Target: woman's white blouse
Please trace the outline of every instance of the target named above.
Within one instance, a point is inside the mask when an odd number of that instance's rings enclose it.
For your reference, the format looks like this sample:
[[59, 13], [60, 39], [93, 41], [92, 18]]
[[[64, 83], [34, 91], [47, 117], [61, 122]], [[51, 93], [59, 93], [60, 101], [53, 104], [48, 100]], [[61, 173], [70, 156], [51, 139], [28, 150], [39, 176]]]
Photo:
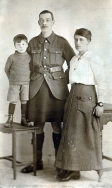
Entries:
[[87, 85], [97, 85], [97, 90], [98, 102], [104, 102], [104, 97], [106, 89], [106, 81], [104, 69], [104, 64], [102, 60], [99, 56], [95, 55], [90, 51], [88, 51], [80, 57], [79, 55], [74, 56], [71, 60], [70, 63], [69, 80], [71, 84], [75, 83], [79, 83]]

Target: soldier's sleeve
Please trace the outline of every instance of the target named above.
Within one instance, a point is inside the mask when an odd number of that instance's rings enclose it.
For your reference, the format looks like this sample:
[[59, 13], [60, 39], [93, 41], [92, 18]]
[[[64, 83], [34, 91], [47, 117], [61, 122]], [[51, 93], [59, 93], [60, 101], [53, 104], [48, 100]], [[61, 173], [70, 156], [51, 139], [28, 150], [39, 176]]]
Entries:
[[67, 40], [65, 38], [63, 46], [63, 54], [68, 66], [69, 66], [70, 60], [71, 60], [74, 55], [75, 57], [75, 53], [73, 49]]
[[31, 54], [31, 48], [30, 43], [29, 41], [27, 50], [28, 54]]
[[31, 45], [29, 41], [27, 51], [31, 58], [30, 61], [29, 65], [31, 73], [33, 70], [33, 64], [31, 51]]
[[69, 74], [70, 64], [70, 60], [71, 60], [74, 55], [75, 57], [75, 53], [73, 49], [70, 45], [68, 41], [66, 39], [64, 42], [64, 53], [63, 51], [64, 57], [68, 66], [65, 72], [67, 81], [68, 84], [69, 82]]

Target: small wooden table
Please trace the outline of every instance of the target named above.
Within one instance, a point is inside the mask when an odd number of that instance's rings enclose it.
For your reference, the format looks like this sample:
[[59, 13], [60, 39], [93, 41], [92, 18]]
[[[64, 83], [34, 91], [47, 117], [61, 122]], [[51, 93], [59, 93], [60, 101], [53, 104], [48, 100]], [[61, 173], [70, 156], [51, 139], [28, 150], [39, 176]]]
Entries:
[[[109, 122], [111, 121], [112, 123], [112, 104], [106, 104], [105, 102], [104, 107], [104, 111], [103, 115], [100, 120], [101, 124], [101, 141], [102, 139], [102, 132], [104, 129], [104, 125], [105, 125]], [[112, 161], [112, 158], [105, 155], [102, 156], [103, 159], [108, 159], [106, 160]], [[112, 167], [108, 167], [110, 168], [103, 168], [103, 172], [108, 171], [112, 171]]]
[[[4, 123], [0, 123], [0, 132], [5, 133], [12, 133], [12, 155], [8, 156], [6, 156], [0, 157], [0, 159], [4, 159], [12, 161], [13, 173], [13, 178], [16, 179], [16, 168], [17, 166], [28, 165], [33, 163], [34, 165], [34, 176], [36, 176], [36, 129], [38, 128], [34, 127], [29, 127], [21, 126], [21, 124], [14, 122], [13, 123], [13, 127], [9, 128], [6, 128], [4, 127]], [[33, 162], [22, 163], [22, 162], [17, 161], [16, 156], [16, 150], [17, 152], [16, 143], [16, 134], [18, 133], [21, 132], [32, 133], [33, 135]]]

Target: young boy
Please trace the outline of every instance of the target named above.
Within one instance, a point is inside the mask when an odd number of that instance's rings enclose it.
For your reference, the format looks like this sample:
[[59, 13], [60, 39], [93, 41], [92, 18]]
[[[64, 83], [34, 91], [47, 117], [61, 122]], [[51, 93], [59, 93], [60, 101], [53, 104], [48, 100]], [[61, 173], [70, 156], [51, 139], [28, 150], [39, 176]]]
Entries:
[[8, 93], [7, 100], [11, 102], [9, 104], [8, 115], [8, 119], [4, 126], [9, 129], [12, 125], [13, 121], [13, 116], [15, 109], [16, 104], [19, 98], [21, 102], [21, 124], [24, 126], [30, 126], [31, 124], [27, 122], [26, 115], [27, 106], [27, 102], [29, 99], [29, 90], [30, 72], [30, 68], [29, 64], [31, 59], [29, 54], [26, 51], [26, 50], [28, 46], [28, 41], [26, 36], [22, 34], [19, 34], [15, 36], [13, 40], [14, 41], [14, 45], [16, 49], [15, 53], [9, 56], [5, 66], [5, 71], [9, 80], [9, 88]]

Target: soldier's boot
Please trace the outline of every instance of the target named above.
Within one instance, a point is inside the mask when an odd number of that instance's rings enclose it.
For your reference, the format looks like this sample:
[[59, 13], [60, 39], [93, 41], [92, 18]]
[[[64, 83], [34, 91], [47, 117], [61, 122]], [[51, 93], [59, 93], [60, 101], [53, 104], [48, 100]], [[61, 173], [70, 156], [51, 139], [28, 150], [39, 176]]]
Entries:
[[[37, 161], [36, 168], [38, 170], [42, 170], [43, 168], [42, 153], [43, 144], [44, 140], [44, 133], [40, 133], [42, 134], [37, 134], [36, 138], [37, 146], [36, 155], [37, 159], [36, 157]], [[23, 173], [28, 173], [33, 172], [34, 166], [33, 165], [29, 165], [25, 167], [20, 171]]]
[[52, 133], [52, 136], [55, 150], [55, 155], [56, 157], [59, 146], [61, 138], [61, 132], [60, 134]]
[[[55, 150], [55, 157], [56, 157], [59, 146], [61, 138], [61, 132], [60, 134], [52, 133], [52, 136]], [[56, 168], [56, 170], [59, 174], [60, 171], [60, 168]]]

